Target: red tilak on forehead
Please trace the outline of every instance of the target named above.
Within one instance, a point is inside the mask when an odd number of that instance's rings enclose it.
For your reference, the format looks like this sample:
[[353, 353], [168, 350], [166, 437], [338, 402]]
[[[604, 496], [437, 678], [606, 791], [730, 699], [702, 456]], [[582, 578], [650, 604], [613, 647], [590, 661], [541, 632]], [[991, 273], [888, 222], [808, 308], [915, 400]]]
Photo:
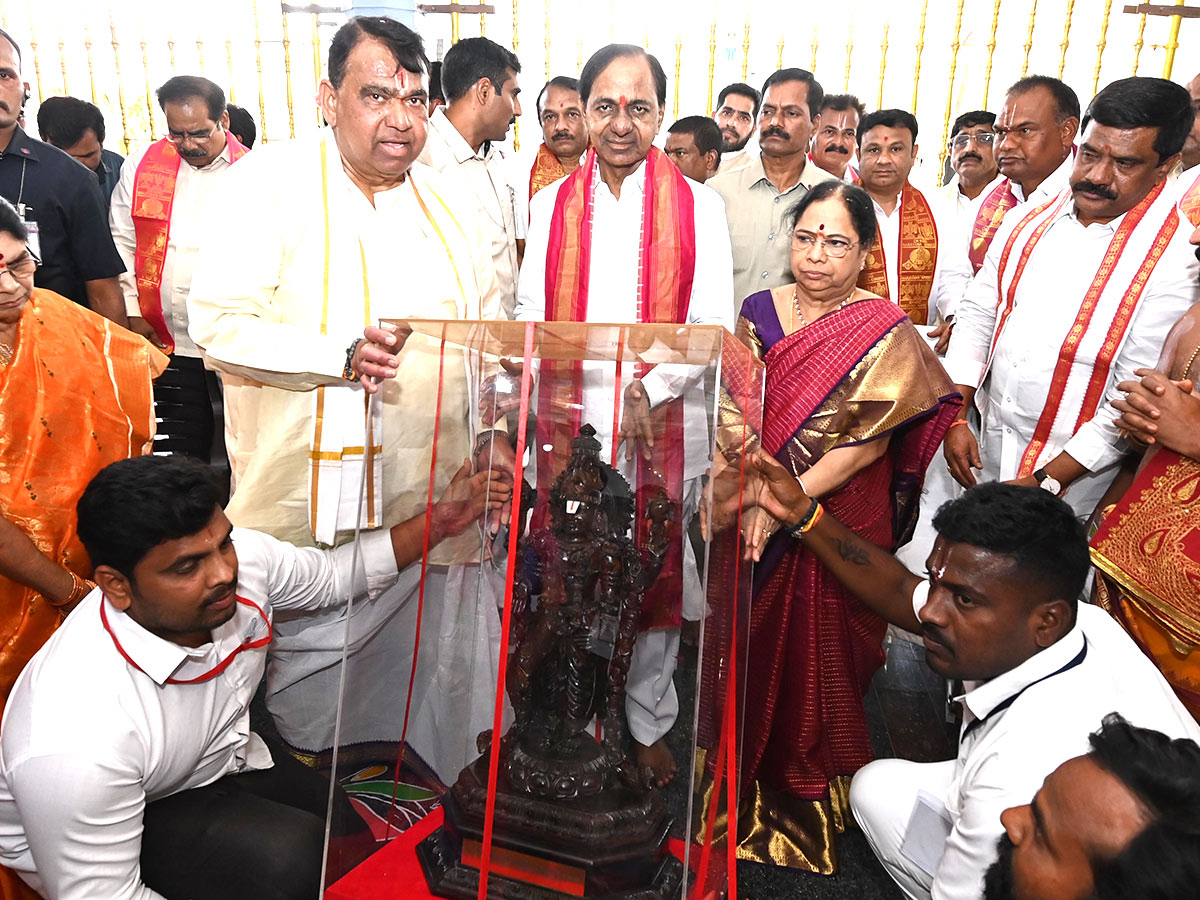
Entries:
[[824, 233], [825, 227], [824, 223], [820, 223], [819, 226], [819, 231]]
[[0, 271], [3, 271], [7, 268], [4, 255], [0, 252]]
[[619, 105], [624, 109], [627, 105], [627, 99], [625, 95], [620, 95], [619, 100]]

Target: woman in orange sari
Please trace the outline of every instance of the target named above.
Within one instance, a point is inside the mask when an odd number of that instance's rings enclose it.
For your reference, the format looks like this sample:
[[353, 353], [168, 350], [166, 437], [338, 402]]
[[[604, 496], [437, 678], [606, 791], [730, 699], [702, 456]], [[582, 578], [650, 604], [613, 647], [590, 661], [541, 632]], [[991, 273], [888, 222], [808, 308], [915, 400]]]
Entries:
[[[21, 669], [52, 634], [65, 615], [90, 589], [91, 566], [75, 531], [75, 504], [92, 477], [110, 462], [147, 452], [155, 430], [151, 384], [168, 360], [140, 337], [52, 292], [32, 287], [38, 260], [28, 246], [26, 228], [12, 205], [0, 198], [0, 712]], [[13, 900], [37, 896], [6, 870], [0, 868], [0, 896]]]
[[[816, 186], [797, 205], [790, 264], [796, 283], [746, 297], [738, 324], [739, 334], [766, 363], [762, 445], [843, 523], [865, 538], [889, 550], [911, 530], [925, 470], [962, 403], [951, 381], [904, 311], [892, 303], [855, 286], [877, 227], [870, 197], [860, 188], [834, 180]], [[862, 697], [884, 656], [882, 644], [887, 624], [860, 605], [794, 536], [784, 533], [761, 507], [743, 515], [743, 535], [756, 560], [745, 686], [738, 857], [829, 874], [838, 869], [833, 836], [848, 820], [848, 778], [872, 757]]]

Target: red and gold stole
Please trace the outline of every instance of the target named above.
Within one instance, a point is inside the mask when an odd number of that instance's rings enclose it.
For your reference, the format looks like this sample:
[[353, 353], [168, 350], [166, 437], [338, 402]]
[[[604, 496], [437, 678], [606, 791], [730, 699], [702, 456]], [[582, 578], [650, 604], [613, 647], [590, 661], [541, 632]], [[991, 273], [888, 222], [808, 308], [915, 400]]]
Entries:
[[[690, 186], [661, 150], [652, 147], [646, 159], [638, 286], [638, 323], [683, 323], [687, 319], [696, 261], [694, 201]], [[588, 321], [594, 197], [599, 171], [595, 150], [590, 148], [581, 166], [559, 187], [549, 233], [545, 275], [546, 321]], [[539, 498], [548, 497], [551, 485], [563, 470], [582, 421], [582, 362], [545, 362], [539, 380], [537, 432]], [[677, 509], [683, 493], [683, 402], [681, 398], [663, 403], [651, 413], [654, 442], [650, 460], [639, 457], [637, 479], [637, 526], [640, 545], [645, 521], [642, 514], [648, 486], [662, 486], [677, 507], [676, 524], [682, 521]], [[673, 541], [655, 589], [647, 593], [644, 627], [678, 624], [681, 612], [682, 561], [679, 541]], [[634, 372], [642, 378], [650, 368], [640, 363]]]
[[1098, 603], [1110, 612], [1153, 660], [1193, 714], [1200, 712], [1200, 527], [1200, 463], [1160, 447], [1151, 454], [1119, 502], [1107, 512], [1091, 542], [1091, 558], [1101, 575], [1097, 582]]
[[[1063, 401], [1080, 344], [1092, 325], [1097, 308], [1109, 287], [1113, 271], [1138, 227], [1165, 187], [1165, 181], [1158, 185], [1125, 215], [1113, 236], [1091, 284], [1081, 301], [1076, 318], [1059, 350], [1046, 402], [1035, 427], [1033, 439], [1023, 455], [1017, 477], [1025, 477], [1034, 471], [1060, 413], [1070, 415], [1072, 410], [1063, 410]], [[1129, 284], [1122, 289], [1111, 318], [1107, 320], [1106, 334], [1090, 376], [1072, 433], [1095, 415], [1103, 398], [1113, 361], [1119, 349], [1151, 275], [1179, 226], [1179, 215], [1172, 205], [1148, 246], [1138, 246], [1129, 251], [1141, 262]], [[997, 276], [997, 317], [987, 364], [989, 368], [1008, 317], [1014, 307], [1017, 289], [1029, 258], [1042, 237], [1071, 197], [1069, 187], [1051, 200], [1027, 214], [1009, 236], [999, 260]], [[1017, 241], [1032, 225], [1032, 230], [1019, 254], [1011, 281], [1005, 284], [1008, 264]]]
[[[169, 352], [173, 352], [175, 344], [173, 336], [164, 319], [160, 291], [169, 239], [171, 213], [181, 157], [171, 142], [163, 137], [149, 148], [136, 169], [131, 201], [131, 212], [136, 234], [135, 273], [141, 315], [151, 324]], [[231, 163], [241, 158], [248, 150], [227, 130], [226, 137]]]
[[973, 270], [976, 274], [981, 267], [991, 243], [1007, 211], [1018, 205], [1018, 201], [1011, 189], [1010, 180], [1006, 178], [990, 191], [981, 205], [973, 224], [969, 253], [969, 257]]
[[530, 175], [529, 194], [530, 200], [538, 192], [567, 174], [561, 163], [543, 142], [539, 147]]
[[1200, 227], [1200, 174], [1180, 198], [1178, 205], [1179, 213], [1194, 227]]
[[890, 299], [903, 309], [917, 326], [926, 324], [928, 316], [928, 301], [933, 284], [938, 246], [937, 230], [931, 207], [919, 190], [906, 183], [901, 193], [899, 204], [900, 223], [898, 281], [898, 298], [891, 297], [888, 286], [886, 258], [879, 231], [875, 235], [863, 270], [857, 282], [859, 287], [886, 299]]

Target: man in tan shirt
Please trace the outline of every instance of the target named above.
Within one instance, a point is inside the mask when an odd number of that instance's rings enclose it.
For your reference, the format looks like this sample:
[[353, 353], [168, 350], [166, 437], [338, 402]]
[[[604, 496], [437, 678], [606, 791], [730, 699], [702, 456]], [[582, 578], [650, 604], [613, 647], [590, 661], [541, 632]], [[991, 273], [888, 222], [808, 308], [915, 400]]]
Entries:
[[836, 177], [810, 163], [807, 150], [823, 98], [823, 89], [808, 70], [794, 68], [778, 70], [765, 81], [758, 125], [761, 152], [738, 171], [719, 173], [707, 183], [724, 198], [733, 249], [735, 300], [735, 315], [744, 299], [755, 292], [783, 285], [792, 280], [788, 264], [791, 237], [785, 225], [785, 214], [813, 185]]

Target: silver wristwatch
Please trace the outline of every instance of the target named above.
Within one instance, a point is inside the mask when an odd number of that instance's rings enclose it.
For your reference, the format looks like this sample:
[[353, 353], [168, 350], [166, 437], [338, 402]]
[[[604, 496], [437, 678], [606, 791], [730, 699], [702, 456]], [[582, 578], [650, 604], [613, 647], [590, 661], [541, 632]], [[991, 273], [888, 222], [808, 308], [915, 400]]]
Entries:
[[1033, 474], [1038, 483], [1039, 487], [1057, 496], [1061, 494], [1062, 487], [1059, 481], [1048, 474], [1044, 468], [1039, 468]]

